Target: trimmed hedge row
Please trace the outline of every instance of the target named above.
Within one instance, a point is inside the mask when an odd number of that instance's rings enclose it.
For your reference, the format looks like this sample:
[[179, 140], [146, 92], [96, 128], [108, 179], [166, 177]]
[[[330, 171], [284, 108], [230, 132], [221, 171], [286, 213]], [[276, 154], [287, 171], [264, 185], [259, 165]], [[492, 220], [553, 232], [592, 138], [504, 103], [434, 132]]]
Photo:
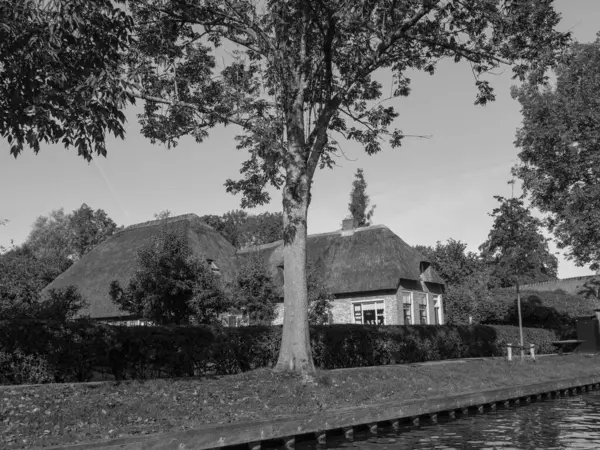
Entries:
[[[198, 376], [209, 374], [231, 374], [275, 365], [278, 354], [281, 336], [281, 326], [226, 328], [202, 326], [160, 327], [132, 327], [112, 326], [84, 321], [76, 321], [65, 324], [39, 321], [0, 321], [0, 384], [12, 384], [55, 381], [61, 382], [90, 380], [94, 371], [103, 371], [114, 375], [116, 379], [148, 379], [152, 378]], [[460, 326], [394, 326], [326, 325], [311, 327], [311, 341], [315, 363], [321, 369], [329, 369], [427, 361], [467, 357], [500, 356], [505, 354], [505, 343], [518, 343], [518, 328], [510, 326], [486, 326], [482, 325]], [[553, 331], [541, 329], [525, 329], [525, 342], [537, 344], [538, 352], [547, 353], [552, 350], [550, 343], [557, 338]]]

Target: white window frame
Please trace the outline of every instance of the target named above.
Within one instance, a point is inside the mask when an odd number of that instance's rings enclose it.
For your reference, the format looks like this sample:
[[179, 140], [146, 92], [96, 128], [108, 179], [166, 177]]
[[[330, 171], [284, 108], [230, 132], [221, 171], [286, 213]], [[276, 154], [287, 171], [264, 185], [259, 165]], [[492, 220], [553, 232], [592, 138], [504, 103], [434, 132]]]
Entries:
[[[425, 316], [426, 322], [423, 324], [427, 325], [430, 324], [429, 311], [428, 298], [428, 294], [425, 292], [415, 292], [422, 298], [420, 299], [424, 299], [424, 303], [426, 307], [425, 310]], [[418, 312], [419, 320], [419, 324], [422, 325], [421, 319], [420, 308], [422, 303], [423, 305], [423, 301], [416, 301], [414, 302], [415, 304]]]
[[[414, 305], [413, 292], [411, 291], [401, 291], [402, 305], [402, 314], [404, 325], [414, 325], [415, 318], [414, 317]], [[406, 323], [405, 321], [404, 312], [404, 306], [406, 302], [404, 300], [404, 294], [408, 294], [410, 302], [410, 309], [409, 307], [410, 313], [410, 323]]]
[[436, 303], [436, 299], [438, 303], [439, 317], [439, 323], [440, 325], [444, 324], [444, 322], [442, 296], [441, 294], [432, 294], [433, 300], [434, 315], [435, 315]]
[[[364, 324], [364, 319], [362, 305], [364, 304], [377, 303], [381, 303], [383, 307], [383, 325], [386, 325], [386, 310], [385, 299], [377, 298], [376, 299], [362, 300], [356, 300], [351, 302], [351, 310], [352, 324], [357, 324], [355, 317], [355, 305], [360, 304], [361, 306], [361, 320], [360, 324]], [[381, 308], [375, 308], [375, 319], [377, 322], [377, 309]]]

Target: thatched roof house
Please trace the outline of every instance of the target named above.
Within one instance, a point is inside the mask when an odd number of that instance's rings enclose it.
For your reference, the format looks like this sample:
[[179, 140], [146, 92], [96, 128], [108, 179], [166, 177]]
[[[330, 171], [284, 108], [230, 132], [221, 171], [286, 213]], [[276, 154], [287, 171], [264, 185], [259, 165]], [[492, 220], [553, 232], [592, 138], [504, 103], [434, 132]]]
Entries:
[[[431, 266], [428, 260], [384, 225], [356, 228], [356, 223], [351, 219], [345, 219], [341, 230], [333, 232], [311, 235], [307, 237], [307, 262], [321, 274], [328, 288], [336, 297], [333, 313], [333, 321], [337, 323], [353, 323], [359, 320], [354, 315], [355, 306], [359, 305], [361, 310], [378, 306], [379, 301], [384, 303], [382, 316], [385, 324], [399, 324], [408, 320], [412, 323], [441, 323], [443, 319], [441, 299], [444, 288], [444, 282]], [[263, 257], [283, 296], [283, 240], [272, 243], [238, 251], [238, 258], [258, 253]], [[426, 311], [421, 311], [421, 304], [426, 304]], [[281, 314], [276, 323], [282, 319]]]
[[[388, 324], [443, 323], [442, 298], [444, 283], [431, 267], [429, 261], [384, 225], [356, 228], [354, 220], [346, 219], [340, 231], [311, 235], [307, 239], [307, 261], [322, 274], [328, 288], [336, 297], [333, 307], [333, 321], [337, 323], [383, 323]], [[83, 313], [93, 318], [105, 320], [122, 320], [130, 318], [115, 305], [109, 295], [110, 284], [114, 279], [125, 285], [134, 273], [138, 249], [150, 242], [163, 225], [165, 220], [157, 220], [130, 226], [115, 234], [88, 253], [47, 286], [44, 290], [75, 285], [90, 305]], [[168, 227], [185, 235], [195, 255], [216, 265], [225, 282], [234, 282], [240, 260], [257, 253], [265, 259], [283, 298], [283, 242], [279, 241], [253, 248], [238, 251], [223, 237], [193, 213], [167, 219]], [[283, 310], [281, 304], [276, 324], [281, 321]]]
[[[109, 285], [115, 279], [122, 285], [126, 285], [136, 269], [137, 252], [143, 245], [147, 244], [165, 223], [164, 219], [141, 223], [130, 226], [118, 232], [86, 254], [48, 285], [44, 290], [63, 287], [69, 285], [75, 285], [90, 305], [81, 313], [99, 319], [115, 319], [127, 317], [128, 313], [121, 311], [113, 302], [109, 295]], [[194, 254], [202, 259], [213, 261], [225, 280], [233, 280], [236, 274], [235, 259], [235, 248], [215, 230], [206, 224], [196, 214], [188, 214], [169, 218], [165, 222], [170, 229], [182, 233], [187, 239]]]
[[[336, 295], [354, 294], [367, 292], [397, 290], [402, 280], [412, 282], [422, 281], [443, 286], [444, 282], [432, 268], [428, 260], [384, 225], [375, 225], [356, 229], [351, 233], [340, 231], [309, 235], [307, 239], [307, 262], [318, 270], [323, 276], [328, 288]], [[261, 254], [269, 266], [278, 286], [283, 286], [283, 240], [264, 245], [241, 250], [236, 254], [243, 256], [257, 252]]]

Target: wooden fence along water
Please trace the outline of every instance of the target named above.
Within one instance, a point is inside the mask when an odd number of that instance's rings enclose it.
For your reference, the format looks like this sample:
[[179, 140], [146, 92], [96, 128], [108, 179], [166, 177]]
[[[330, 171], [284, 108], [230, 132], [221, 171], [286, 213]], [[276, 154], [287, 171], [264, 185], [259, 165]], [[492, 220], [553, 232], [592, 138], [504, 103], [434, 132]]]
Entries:
[[347, 439], [352, 440], [355, 428], [367, 426], [370, 433], [376, 434], [378, 426], [383, 425], [399, 429], [404, 421], [416, 423], [423, 419], [435, 422], [440, 414], [447, 415], [452, 418], [459, 414], [468, 414], [470, 410], [481, 412], [501, 406], [561, 395], [567, 395], [600, 388], [600, 375], [551, 381], [537, 384], [516, 386], [485, 391], [437, 398], [412, 400], [401, 403], [394, 403], [339, 409], [311, 415], [284, 417], [268, 421], [250, 423], [205, 425], [192, 430], [177, 432], [116, 439], [105, 441], [56, 447], [52, 449], [79, 450], [87, 449], [120, 450], [157, 450], [210, 449], [245, 444], [254, 450], [260, 450], [262, 441], [273, 440], [283, 440], [287, 448], [293, 448], [297, 437], [311, 434], [318, 443], [326, 443], [328, 432], [343, 432]]

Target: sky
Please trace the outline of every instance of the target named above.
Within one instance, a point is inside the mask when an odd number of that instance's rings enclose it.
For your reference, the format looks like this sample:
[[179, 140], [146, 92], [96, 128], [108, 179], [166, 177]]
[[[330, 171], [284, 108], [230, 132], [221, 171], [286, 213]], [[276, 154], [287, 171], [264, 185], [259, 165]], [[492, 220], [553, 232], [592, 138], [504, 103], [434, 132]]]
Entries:
[[[350, 189], [357, 168], [363, 168], [372, 202], [376, 207], [373, 223], [385, 225], [411, 245], [431, 245], [451, 238], [468, 243], [468, 250], [475, 251], [488, 235], [492, 224], [489, 214], [497, 204], [494, 195], [511, 196], [510, 169], [518, 160], [513, 141], [521, 120], [518, 102], [510, 97], [511, 69], [505, 68], [489, 78], [496, 91], [496, 101], [484, 107], [474, 105], [476, 91], [469, 65], [447, 61], [439, 65], [435, 75], [415, 74], [412, 78], [412, 92], [409, 97], [388, 101], [401, 113], [394, 124], [406, 134], [426, 137], [407, 137], [400, 148], [392, 149], [385, 144], [381, 153], [370, 156], [354, 143], [341, 143], [345, 155], [337, 159], [337, 167], [316, 172], [308, 221], [309, 234], [337, 230], [347, 214]], [[95, 209], [101, 208], [119, 225], [129, 225], [153, 219], [153, 214], [168, 209], [174, 214], [220, 214], [240, 207], [240, 197], [226, 193], [223, 185], [226, 179], [239, 177], [239, 169], [247, 154], [235, 148], [235, 127], [215, 128], [201, 145], [186, 137], [175, 149], [153, 144], [140, 135], [136, 116], [140, 104], [127, 110], [126, 140], [108, 139], [108, 158], [98, 157], [88, 164], [73, 151], [60, 146], [43, 146], [38, 155], [28, 150], [16, 159], [10, 156], [8, 144], [0, 140], [0, 219], [9, 219], [8, 225], [0, 227], [0, 245], [19, 244], [25, 240], [36, 217], [61, 207], [68, 213], [85, 203]], [[562, 14], [561, 30], [570, 30], [579, 42], [592, 42], [600, 28], [600, 0], [557, 0], [555, 6]], [[558, 253], [560, 278], [592, 274], [587, 267], [578, 267]], [[248, 212], [281, 211], [281, 192], [275, 191], [271, 204]], [[380, 80], [389, 87], [391, 80], [383, 76]]]

